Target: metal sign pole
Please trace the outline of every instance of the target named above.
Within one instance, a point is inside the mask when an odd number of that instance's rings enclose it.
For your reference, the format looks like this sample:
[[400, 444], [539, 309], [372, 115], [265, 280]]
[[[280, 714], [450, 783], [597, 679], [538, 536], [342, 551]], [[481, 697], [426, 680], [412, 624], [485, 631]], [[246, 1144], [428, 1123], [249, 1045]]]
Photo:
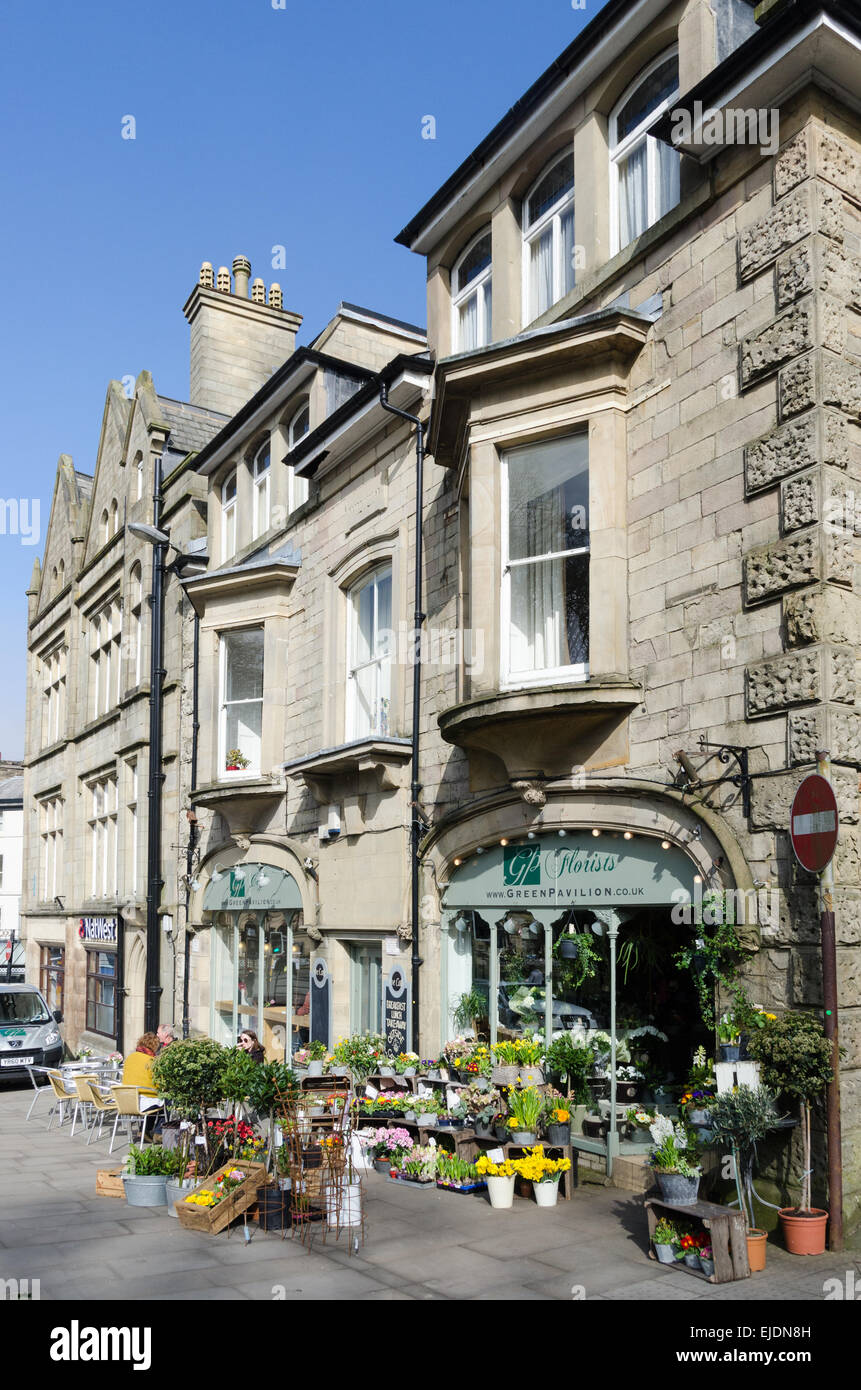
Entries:
[[[824, 1032], [831, 1044], [834, 1079], [827, 1088], [826, 1099], [829, 1205], [829, 1249], [837, 1253], [843, 1249], [842, 1151], [839, 1072], [839, 1030], [836, 957], [836, 934], [833, 895], [834, 883], [833, 862], [831, 858], [819, 874], [819, 896], [824, 1016]], [[830, 750], [817, 751], [817, 771], [831, 784]]]

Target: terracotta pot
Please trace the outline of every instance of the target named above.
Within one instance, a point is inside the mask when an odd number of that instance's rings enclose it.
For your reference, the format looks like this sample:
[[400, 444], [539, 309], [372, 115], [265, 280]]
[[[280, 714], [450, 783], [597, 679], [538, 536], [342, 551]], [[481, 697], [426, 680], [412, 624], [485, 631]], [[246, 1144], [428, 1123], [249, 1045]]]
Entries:
[[753, 1228], [747, 1234], [748, 1258], [751, 1272], [756, 1272], [764, 1270], [766, 1266], [767, 1238], [767, 1232]]
[[819, 1255], [825, 1253], [826, 1227], [829, 1213], [825, 1210], [813, 1208], [809, 1214], [800, 1214], [793, 1208], [779, 1210], [779, 1216], [785, 1243], [789, 1253], [800, 1255]]

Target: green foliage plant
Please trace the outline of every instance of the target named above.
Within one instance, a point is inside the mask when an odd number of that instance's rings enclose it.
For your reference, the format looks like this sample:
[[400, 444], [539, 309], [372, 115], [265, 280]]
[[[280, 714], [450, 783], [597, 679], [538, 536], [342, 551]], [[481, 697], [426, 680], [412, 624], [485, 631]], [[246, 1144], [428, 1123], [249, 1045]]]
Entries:
[[825, 1037], [823, 1025], [810, 1014], [792, 1013], [778, 1019], [770, 1019], [748, 1039], [749, 1054], [761, 1063], [763, 1083], [775, 1091], [796, 1099], [799, 1105], [804, 1152], [801, 1200], [798, 1211], [810, 1211], [811, 1175], [811, 1108], [814, 1101], [834, 1079], [832, 1043]]

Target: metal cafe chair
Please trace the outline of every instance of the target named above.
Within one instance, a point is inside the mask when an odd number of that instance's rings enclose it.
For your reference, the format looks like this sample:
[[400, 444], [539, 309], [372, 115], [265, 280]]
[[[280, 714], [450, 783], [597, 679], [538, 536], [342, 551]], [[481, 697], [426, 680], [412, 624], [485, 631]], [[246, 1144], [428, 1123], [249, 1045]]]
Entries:
[[83, 1089], [85, 1085], [89, 1088], [97, 1083], [97, 1078], [95, 1074], [84, 1074], [71, 1077], [76, 1098], [73, 1116], [71, 1136], [74, 1137], [75, 1130], [79, 1113], [83, 1113], [85, 1128], [88, 1124], [92, 1107], [89, 1090]]
[[133, 1140], [132, 1126], [134, 1119], [141, 1120], [140, 1145], [144, 1144], [147, 1122], [151, 1114], [155, 1117], [158, 1112], [164, 1109], [163, 1102], [144, 1109], [141, 1105], [141, 1087], [120, 1084], [111, 1086], [111, 1093], [117, 1107], [108, 1154], [112, 1153], [118, 1126], [121, 1119], [125, 1121], [129, 1144]]
[[47, 1069], [46, 1074], [50, 1085], [54, 1093], [55, 1099], [48, 1125], [48, 1131], [52, 1127], [55, 1116], [59, 1113], [60, 1119], [60, 1127], [65, 1122], [67, 1106], [73, 1106], [77, 1104], [78, 1097], [75, 1091], [66, 1089], [59, 1070]]
[[40, 1097], [44, 1095], [49, 1096], [53, 1094], [53, 1090], [49, 1080], [43, 1085], [39, 1084], [38, 1075], [47, 1076], [47, 1068], [41, 1067], [28, 1066], [26, 1069], [28, 1073], [35, 1093], [25, 1119], [29, 1121]]
[[117, 1104], [114, 1099], [106, 1097], [100, 1090], [97, 1084], [89, 1081], [85, 1078], [78, 1078], [75, 1083], [79, 1095], [82, 1101], [90, 1107], [92, 1118], [87, 1143], [88, 1147], [95, 1136], [98, 1128], [98, 1136], [101, 1137], [105, 1115], [116, 1115], [118, 1110]]

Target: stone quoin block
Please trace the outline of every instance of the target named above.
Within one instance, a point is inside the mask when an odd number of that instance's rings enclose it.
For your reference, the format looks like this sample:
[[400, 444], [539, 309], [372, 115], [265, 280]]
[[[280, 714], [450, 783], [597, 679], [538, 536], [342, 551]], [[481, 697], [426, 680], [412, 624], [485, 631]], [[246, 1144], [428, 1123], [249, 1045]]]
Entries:
[[857, 202], [861, 200], [861, 155], [827, 131], [818, 131], [816, 141], [816, 166], [819, 177], [833, 184]]
[[793, 648], [821, 643], [843, 643], [861, 647], [861, 600], [858, 595], [830, 584], [824, 584], [817, 587], [788, 595], [783, 601], [783, 616], [787, 647]]
[[759, 274], [792, 246], [817, 231], [837, 241], [842, 241], [844, 233], [842, 199], [834, 190], [813, 181], [777, 203], [769, 212], [741, 232], [738, 239], [739, 278], [743, 282]]
[[782, 426], [745, 447], [745, 488], [748, 495], [774, 485], [783, 478], [821, 462], [845, 469], [850, 459], [845, 419], [832, 413], [817, 410]]
[[821, 576], [821, 556], [818, 532], [811, 530], [796, 537], [770, 544], [748, 554], [744, 560], [745, 599], [748, 604], [764, 601], [787, 589], [816, 582]]
[[822, 700], [853, 704], [855, 699], [855, 658], [854, 649], [824, 645], [777, 657], [748, 667], [746, 695], [748, 718]]
[[782, 309], [815, 289], [845, 304], [852, 298], [858, 276], [858, 263], [832, 241], [817, 234], [779, 259], [776, 265], [776, 300], [778, 308]]
[[811, 172], [810, 142], [811, 136], [810, 130], [804, 130], [787, 143], [778, 153], [774, 166], [774, 197], [776, 201], [783, 197], [798, 184], [810, 176]]
[[[861, 712], [829, 705], [814, 710], [794, 711], [789, 715], [788, 728], [789, 758], [793, 764], [813, 762], [819, 749], [827, 748], [834, 762], [851, 763], [855, 767], [861, 767]], [[854, 790], [857, 798], [857, 777]]]

